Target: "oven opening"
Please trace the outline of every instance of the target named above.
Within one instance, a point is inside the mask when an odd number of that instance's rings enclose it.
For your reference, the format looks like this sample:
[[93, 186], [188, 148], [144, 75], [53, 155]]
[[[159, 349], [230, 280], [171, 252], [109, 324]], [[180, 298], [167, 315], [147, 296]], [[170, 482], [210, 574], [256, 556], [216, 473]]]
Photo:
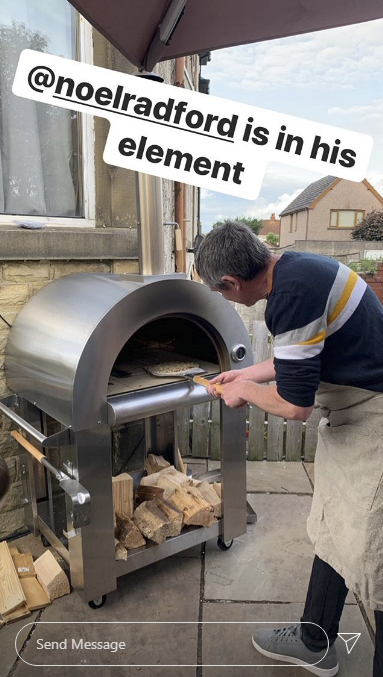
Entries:
[[156, 376], [149, 373], [160, 366], [159, 371], [168, 368], [177, 368], [178, 363], [197, 365], [204, 370], [203, 376], [210, 376], [219, 372], [219, 360], [216, 348], [210, 336], [197, 322], [183, 317], [173, 316], [167, 316], [155, 320], [141, 327], [125, 344], [116, 359], [109, 378], [108, 391], [109, 396], [166, 384], [179, 380], [179, 377], [169, 376]]

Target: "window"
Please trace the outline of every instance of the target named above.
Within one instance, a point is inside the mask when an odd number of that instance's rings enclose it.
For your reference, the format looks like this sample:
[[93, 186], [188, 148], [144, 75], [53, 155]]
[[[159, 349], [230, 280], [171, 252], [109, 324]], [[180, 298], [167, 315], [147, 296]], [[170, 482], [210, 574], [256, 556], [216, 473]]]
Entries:
[[330, 215], [330, 228], [354, 228], [360, 220], [364, 219], [364, 210], [331, 210]]
[[[11, 90], [13, 78], [21, 51], [27, 48], [46, 52], [73, 59], [82, 57], [80, 17], [66, 0], [2, 0], [0, 9], [0, 214], [34, 217], [60, 217], [66, 220], [92, 216], [89, 212], [89, 199], [83, 188], [87, 179], [83, 161], [84, 139], [91, 136], [86, 128], [91, 118], [83, 122], [79, 113], [15, 96]], [[2, 221], [10, 219], [3, 216]]]
[[290, 214], [290, 221], [289, 232], [293, 232], [293, 214]]

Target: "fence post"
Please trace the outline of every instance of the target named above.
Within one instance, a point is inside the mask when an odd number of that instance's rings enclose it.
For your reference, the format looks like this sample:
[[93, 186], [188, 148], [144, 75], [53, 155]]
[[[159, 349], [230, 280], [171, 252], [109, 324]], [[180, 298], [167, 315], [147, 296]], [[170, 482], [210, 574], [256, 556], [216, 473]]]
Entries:
[[209, 402], [205, 403], [199, 404], [193, 406], [193, 410], [192, 417], [193, 421], [192, 426], [192, 457], [202, 457], [204, 458], [208, 456], [208, 424]]
[[321, 418], [321, 412], [320, 408], [314, 408], [309, 418], [307, 419], [305, 427], [304, 461], [308, 462], [312, 462], [314, 461], [318, 435], [318, 425]]
[[179, 409], [177, 414], [178, 432], [178, 445], [182, 456], [187, 456], [191, 454], [190, 445], [190, 407]]
[[220, 460], [220, 400], [215, 400], [211, 402], [211, 412], [210, 435], [210, 460]]
[[285, 460], [288, 461], [300, 461], [302, 456], [302, 431], [303, 425], [301, 421], [287, 420], [286, 433]]

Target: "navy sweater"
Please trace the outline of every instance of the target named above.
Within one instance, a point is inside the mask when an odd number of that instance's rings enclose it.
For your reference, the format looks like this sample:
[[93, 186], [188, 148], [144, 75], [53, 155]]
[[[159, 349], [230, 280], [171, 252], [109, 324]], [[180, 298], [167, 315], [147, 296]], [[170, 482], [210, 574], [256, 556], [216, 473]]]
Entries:
[[352, 386], [383, 393], [383, 307], [364, 280], [346, 266], [333, 259], [318, 255], [286, 251], [274, 266], [272, 289], [268, 297], [265, 318], [266, 324], [274, 339], [274, 364], [276, 372], [277, 391], [283, 399], [298, 406], [313, 406], [315, 393], [320, 381], [336, 384]]

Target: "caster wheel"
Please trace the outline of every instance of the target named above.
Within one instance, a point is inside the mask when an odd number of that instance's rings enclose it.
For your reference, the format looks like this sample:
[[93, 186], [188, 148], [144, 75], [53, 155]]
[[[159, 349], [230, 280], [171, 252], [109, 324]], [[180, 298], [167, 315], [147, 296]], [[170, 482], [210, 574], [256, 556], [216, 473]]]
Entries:
[[45, 547], [49, 547], [50, 545], [49, 541], [46, 538], [42, 533], [41, 536], [41, 541], [43, 546]]
[[230, 541], [224, 542], [221, 537], [218, 537], [217, 541], [217, 545], [222, 551], [226, 551], [230, 549], [231, 548], [233, 543], [233, 539]]
[[102, 596], [95, 598], [95, 599], [88, 602], [89, 607], [93, 609], [98, 609], [102, 607], [105, 604], [106, 600], [106, 595], [102, 595]]

